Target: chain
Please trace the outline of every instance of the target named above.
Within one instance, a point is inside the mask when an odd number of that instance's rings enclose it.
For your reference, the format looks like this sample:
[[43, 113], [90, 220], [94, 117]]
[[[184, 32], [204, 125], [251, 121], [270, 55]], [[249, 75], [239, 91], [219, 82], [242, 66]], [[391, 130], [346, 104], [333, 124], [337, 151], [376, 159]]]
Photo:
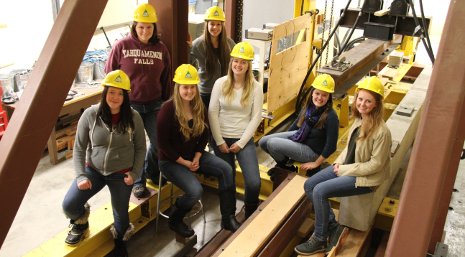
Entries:
[[[330, 20], [329, 29], [329, 33], [331, 33], [333, 21], [333, 16], [334, 4], [334, 0], [332, 0], [331, 10], [330, 13], [330, 17], [329, 22]], [[329, 63], [328, 62], [329, 48], [327, 47], [326, 51], [325, 60], [325, 64]], [[329, 44], [328, 45], [329, 47]]]
[[[325, 30], [326, 20], [327, 8], [327, 4], [328, 0], [325, 0], [325, 3], [323, 17], [322, 36], [322, 41], [321, 46], [323, 46], [325, 42]], [[320, 58], [319, 63], [319, 67], [321, 67], [322, 63], [322, 58]], [[321, 56], [323, 54], [323, 50], [321, 47], [320, 52]]]
[[[236, 3], [236, 15], [235, 28], [235, 32], [236, 38], [234, 38], [235, 42], [241, 42], [242, 40], [242, 33], [243, 7], [243, 0], [237, 0]], [[231, 22], [233, 22], [232, 20]]]

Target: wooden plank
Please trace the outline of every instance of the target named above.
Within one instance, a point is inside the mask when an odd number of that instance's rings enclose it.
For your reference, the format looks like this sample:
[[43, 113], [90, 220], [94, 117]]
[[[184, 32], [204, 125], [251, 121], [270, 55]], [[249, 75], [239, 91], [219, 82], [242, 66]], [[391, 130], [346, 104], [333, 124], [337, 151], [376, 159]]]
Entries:
[[291, 215], [273, 236], [272, 238], [261, 251], [256, 257], [264, 257], [277, 256], [281, 253], [287, 248], [288, 242], [287, 240], [281, 240], [284, 238], [294, 238], [300, 226], [305, 218], [309, 216], [311, 204], [304, 198], [300, 203], [298, 207], [296, 207]]
[[365, 249], [364, 248], [366, 245], [370, 231], [366, 231], [364, 232], [353, 229], [350, 229], [349, 235], [348, 235], [341, 248], [337, 255], [339, 257], [352, 257], [361, 256], [361, 255]]
[[[271, 49], [267, 99], [268, 107], [268, 111], [272, 112], [278, 109], [296, 97], [300, 88], [302, 82], [305, 77], [310, 60], [311, 46], [311, 40], [313, 20], [309, 14], [307, 14], [276, 26], [273, 31], [272, 47]], [[293, 43], [294, 36], [302, 30], [305, 30], [305, 40], [297, 44]], [[282, 46], [284, 41], [293, 45], [288, 48], [279, 52], [278, 46]]]
[[[213, 256], [253, 256], [258, 253], [258, 252], [279, 227], [289, 215], [289, 214], [299, 203], [305, 195], [303, 188], [303, 185], [306, 180], [306, 178], [299, 176], [294, 176], [294, 178], [282, 189], [280, 193], [275, 195], [274, 199], [267, 204], [260, 212], [256, 212], [252, 215], [253, 219], [249, 219], [247, 226], [243, 227], [236, 232], [237, 236], [226, 245], [217, 251]], [[261, 233], [257, 233], [257, 231], [261, 231]]]

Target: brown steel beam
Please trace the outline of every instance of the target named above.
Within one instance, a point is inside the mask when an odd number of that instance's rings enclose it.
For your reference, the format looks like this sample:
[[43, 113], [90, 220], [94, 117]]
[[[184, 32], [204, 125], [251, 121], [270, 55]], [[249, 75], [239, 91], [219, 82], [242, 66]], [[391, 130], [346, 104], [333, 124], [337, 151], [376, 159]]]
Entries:
[[81, 0], [79, 1], [65, 1], [57, 17], [42, 51], [35, 65], [25, 90], [10, 121], [8, 128], [0, 143], [0, 197], [4, 206], [2, 210], [2, 216], [0, 220], [0, 244], [2, 244], [12, 223], [39, 161], [53, 126], [62, 107], [66, 96], [72, 84], [79, 66], [107, 2], [107, 0]]
[[465, 39], [461, 32], [465, 23], [465, 1], [451, 1], [438, 51], [437, 57], [432, 74], [420, 123], [403, 187], [398, 212], [394, 222], [386, 252], [387, 257], [407, 256], [412, 257], [424, 257], [432, 239], [439, 241], [439, 237], [432, 232], [438, 233], [438, 225], [442, 225], [448, 203], [439, 204], [441, 200], [449, 199], [452, 189], [450, 181], [455, 178], [460, 151], [457, 145], [464, 142], [463, 130], [459, 131], [463, 124], [465, 89], [465, 57], [463, 51], [456, 51], [465, 45]]
[[[428, 249], [430, 253], [433, 253], [435, 250], [437, 242], [442, 242], [443, 238], [444, 228], [447, 216], [454, 186], [455, 181], [460, 160], [459, 156], [462, 151], [464, 143], [465, 133], [465, 100], [462, 104], [462, 109], [458, 116], [460, 120], [457, 130], [457, 136], [454, 141], [452, 147], [452, 154], [449, 161], [447, 166], [443, 167], [446, 174], [442, 192], [440, 196], [438, 212], [436, 219], [434, 223], [433, 230]], [[454, 155], [455, 153], [459, 153], [458, 155]]]
[[226, 0], [225, 3], [226, 27], [227, 35], [231, 38], [236, 42], [240, 42], [242, 37], [242, 21], [243, 5], [243, 1], [241, 0]]
[[157, 27], [158, 31], [161, 35], [161, 40], [166, 44], [171, 55], [173, 75], [175, 69], [181, 64], [188, 62], [188, 46], [187, 42], [188, 38], [188, 1], [168, 0], [149, 0], [148, 2], [156, 8], [158, 18]]

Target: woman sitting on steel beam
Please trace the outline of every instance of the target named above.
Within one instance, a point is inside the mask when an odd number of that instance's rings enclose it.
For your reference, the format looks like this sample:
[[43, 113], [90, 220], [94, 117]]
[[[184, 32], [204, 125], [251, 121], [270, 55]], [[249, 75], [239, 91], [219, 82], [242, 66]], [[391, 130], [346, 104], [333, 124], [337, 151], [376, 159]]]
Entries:
[[122, 70], [116, 70], [107, 74], [102, 84], [104, 88], [101, 103], [85, 110], [78, 123], [73, 154], [74, 165], [77, 175], [63, 201], [63, 209], [67, 217], [71, 219], [71, 228], [65, 242], [70, 245], [75, 245], [81, 241], [88, 232], [89, 225], [88, 220], [90, 208], [86, 202], [106, 185], [110, 191], [114, 220], [114, 224], [110, 229], [115, 239], [115, 246], [112, 256], [128, 256], [125, 244], [134, 231], [134, 226], [130, 223], [128, 211], [131, 191], [135, 180], [140, 178], [146, 152], [146, 145], [144, 127], [140, 115], [130, 107], [128, 92], [130, 91], [130, 79]]
[[[320, 252], [329, 252], [336, 243], [342, 229], [337, 223], [328, 198], [360, 195], [373, 192], [389, 175], [390, 163], [391, 134], [383, 119], [383, 104], [384, 88], [380, 80], [376, 77], [370, 77], [363, 80], [359, 85], [352, 107], [353, 115], [355, 119], [349, 133], [348, 144], [332, 165], [324, 169], [308, 179], [303, 185], [308, 199], [313, 203], [315, 215], [315, 229], [309, 240], [295, 247], [296, 252], [303, 255], [309, 255]], [[354, 215], [360, 212], [367, 212], [365, 209], [352, 210]]]
[[222, 218], [222, 227], [227, 230], [235, 231], [239, 226], [234, 214], [236, 204], [234, 187], [231, 167], [224, 161], [218, 157], [204, 150], [210, 135], [207, 112], [198, 92], [199, 79], [196, 68], [189, 64], [183, 64], [177, 68], [174, 77], [175, 86], [172, 98], [163, 104], [157, 120], [157, 137], [159, 145], [159, 166], [162, 173], [167, 179], [186, 193], [176, 200], [173, 211], [169, 218], [169, 228], [184, 237], [190, 237], [194, 235], [192, 228], [184, 223], [183, 219], [201, 197], [203, 193], [202, 186], [195, 175], [195, 173], [203, 174], [217, 178], [219, 187], [220, 207]]
[[313, 82], [305, 104], [306, 108], [302, 109], [297, 119], [287, 132], [282, 132], [264, 136], [259, 142], [260, 147], [266, 152], [270, 154], [276, 162], [278, 167], [289, 169], [287, 162], [291, 160], [297, 161], [302, 163], [300, 169], [309, 171], [316, 170], [337, 148], [339, 121], [337, 115], [332, 106], [332, 94], [334, 91], [335, 83], [332, 77], [327, 74], [322, 74], [317, 76]]
[[228, 70], [228, 75], [218, 79], [214, 85], [211, 97], [209, 109], [209, 118], [214, 141], [213, 148], [216, 155], [229, 163], [233, 170], [233, 178], [235, 178], [236, 158], [241, 168], [244, 179], [245, 187], [245, 196], [244, 200], [245, 212], [246, 219], [258, 208], [261, 182], [256, 149], [253, 138], [255, 132], [261, 121], [261, 111], [263, 103], [263, 92], [262, 87], [254, 78], [252, 72], [252, 61], [254, 58], [254, 49], [248, 42], [241, 42], [235, 45], [231, 53], [231, 58]]

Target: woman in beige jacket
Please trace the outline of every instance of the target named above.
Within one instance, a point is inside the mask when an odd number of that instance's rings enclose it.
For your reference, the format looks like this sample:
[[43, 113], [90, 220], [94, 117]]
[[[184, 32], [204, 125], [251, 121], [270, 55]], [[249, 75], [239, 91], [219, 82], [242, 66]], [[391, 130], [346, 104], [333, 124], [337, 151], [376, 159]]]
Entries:
[[308, 199], [313, 203], [315, 214], [315, 228], [314, 232], [308, 241], [295, 247], [295, 251], [300, 254], [307, 255], [331, 250], [331, 245], [327, 247], [327, 239], [331, 243], [335, 241], [331, 239], [336, 233], [339, 227], [329, 203], [329, 197], [341, 197], [366, 194], [371, 192], [384, 181], [389, 174], [390, 160], [391, 134], [383, 119], [383, 104], [384, 88], [378, 77], [369, 77], [362, 81], [359, 86], [352, 106], [354, 121], [350, 130], [348, 144], [332, 166], [327, 167], [306, 181], [304, 187]]

